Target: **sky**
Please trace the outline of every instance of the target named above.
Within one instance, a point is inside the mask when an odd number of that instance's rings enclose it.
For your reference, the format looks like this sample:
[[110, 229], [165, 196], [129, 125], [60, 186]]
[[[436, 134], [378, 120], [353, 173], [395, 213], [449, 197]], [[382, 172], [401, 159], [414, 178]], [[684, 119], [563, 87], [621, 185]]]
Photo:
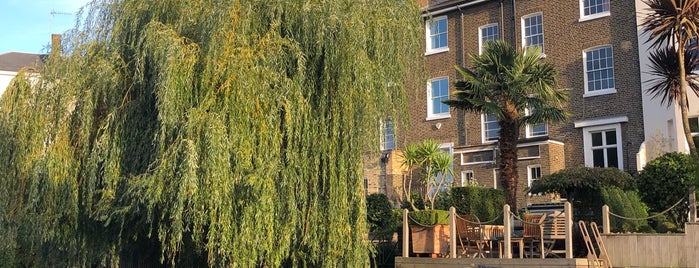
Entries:
[[90, 2], [90, 0], [0, 0], [0, 53], [12, 52], [44, 53], [48, 52], [47, 48], [50, 42], [52, 33], [62, 33], [74, 27], [76, 16], [80, 8]]

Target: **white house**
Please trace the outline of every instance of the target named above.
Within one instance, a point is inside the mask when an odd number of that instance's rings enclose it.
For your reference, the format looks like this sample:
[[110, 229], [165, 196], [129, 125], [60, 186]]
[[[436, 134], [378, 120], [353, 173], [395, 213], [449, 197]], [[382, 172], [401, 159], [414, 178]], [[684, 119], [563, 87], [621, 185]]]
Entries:
[[[689, 148], [684, 135], [680, 108], [675, 102], [669, 105], [661, 103], [662, 97], [655, 98], [646, 92], [651, 84], [647, 82], [655, 77], [649, 73], [651, 63], [649, 57], [649, 52], [653, 50], [646, 41], [648, 39], [647, 35], [643, 33], [643, 29], [640, 25], [648, 12], [648, 6], [640, 0], [635, 0], [638, 43], [639, 63], [643, 94], [642, 97], [645, 140], [642, 144], [637, 156], [638, 166], [640, 170], [646, 163], [667, 152], [689, 152]], [[699, 98], [689, 89], [687, 95], [689, 104], [688, 117], [691, 125], [695, 125], [699, 128]], [[699, 129], [692, 129], [692, 135], [699, 135]]]
[[0, 96], [5, 92], [11, 81], [18, 73], [22, 68], [26, 67], [39, 66], [43, 64], [47, 56], [44, 54], [39, 54], [16, 52], [8, 52], [0, 54]]

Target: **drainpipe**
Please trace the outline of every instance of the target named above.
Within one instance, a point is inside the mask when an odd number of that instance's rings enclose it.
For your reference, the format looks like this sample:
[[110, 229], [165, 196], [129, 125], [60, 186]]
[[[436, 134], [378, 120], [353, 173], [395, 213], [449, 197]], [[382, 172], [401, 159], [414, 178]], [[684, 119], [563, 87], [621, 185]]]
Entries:
[[504, 40], [504, 0], [500, 0], [500, 21], [499, 34], [500, 40]]
[[512, 46], [515, 47], [517, 46], [517, 39], [516, 28], [517, 30], [516, 23], [517, 14], [516, 9], [516, 0], [512, 0]]

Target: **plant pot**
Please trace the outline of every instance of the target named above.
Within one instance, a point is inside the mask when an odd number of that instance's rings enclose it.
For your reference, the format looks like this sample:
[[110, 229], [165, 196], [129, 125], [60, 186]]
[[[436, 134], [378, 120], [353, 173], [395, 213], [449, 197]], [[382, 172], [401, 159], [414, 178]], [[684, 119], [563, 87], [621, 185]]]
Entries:
[[438, 224], [431, 227], [427, 227], [416, 225], [410, 225], [413, 254], [414, 253], [443, 254], [449, 253], [449, 240], [450, 234], [449, 229], [449, 225]]

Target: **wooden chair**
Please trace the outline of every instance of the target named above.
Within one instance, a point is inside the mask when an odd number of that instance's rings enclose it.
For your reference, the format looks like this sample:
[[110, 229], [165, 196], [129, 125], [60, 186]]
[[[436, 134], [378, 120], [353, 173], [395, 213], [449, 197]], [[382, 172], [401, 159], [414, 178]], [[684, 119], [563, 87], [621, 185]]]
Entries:
[[474, 250], [472, 257], [476, 258], [478, 257], [482, 258], [485, 257], [484, 252], [485, 250], [492, 251], [492, 244], [490, 240], [485, 237], [484, 230], [480, 224], [480, 221], [476, 215], [459, 215], [456, 221], [456, 225], [459, 241], [464, 255], [469, 255], [470, 248]]
[[565, 219], [565, 214], [561, 211], [556, 211], [547, 216], [543, 224], [543, 235], [544, 247], [545, 251], [544, 257], [552, 256], [557, 257], [565, 256], [565, 249], [561, 250], [554, 248], [556, 241], [562, 240], [564, 241], [566, 236]]
[[[535, 255], [539, 255], [543, 259], [546, 254], [541, 254], [546, 251], [544, 250], [543, 235], [544, 234], [543, 227], [543, 223], [545, 219], [546, 215], [544, 214], [525, 214], [522, 221], [523, 229], [523, 238], [525, 246], [529, 251], [527, 255], [530, 257], [534, 257]], [[535, 248], [536, 245], [539, 248]]]

